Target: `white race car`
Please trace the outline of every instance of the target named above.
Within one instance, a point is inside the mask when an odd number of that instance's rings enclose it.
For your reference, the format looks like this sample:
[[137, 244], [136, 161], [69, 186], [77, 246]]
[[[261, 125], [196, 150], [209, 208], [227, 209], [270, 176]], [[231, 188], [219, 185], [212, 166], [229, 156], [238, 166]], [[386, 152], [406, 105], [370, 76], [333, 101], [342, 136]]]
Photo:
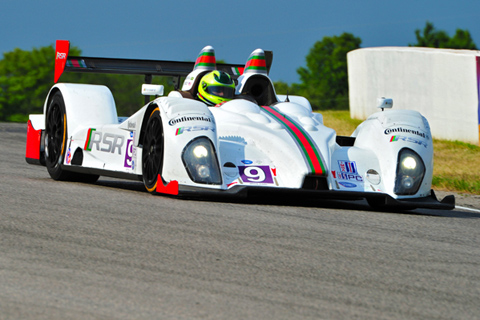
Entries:
[[[258, 49], [252, 52], [245, 66], [215, 63], [214, 49], [208, 45], [201, 51], [195, 63], [185, 62], [74, 57], [68, 57], [69, 42], [58, 40], [56, 49], [55, 82], [46, 99], [43, 114], [30, 115], [28, 123], [26, 157], [27, 163], [45, 165], [52, 179], [95, 182], [100, 175], [143, 181], [147, 190], [151, 193], [191, 197], [268, 195], [277, 194], [283, 197], [300, 197], [349, 200], [366, 199], [371, 206], [377, 208], [411, 209], [418, 208], [453, 209], [455, 200], [449, 195], [439, 202], [431, 188], [433, 165], [433, 146], [428, 122], [419, 112], [408, 110], [392, 110], [392, 99], [379, 99], [379, 110], [360, 125], [351, 136], [337, 136], [334, 130], [323, 125], [322, 114], [313, 112], [309, 102], [303, 97], [276, 94], [273, 84], [268, 75], [272, 59], [271, 53]], [[119, 117], [111, 91], [104, 86], [86, 84], [56, 83], [63, 71], [135, 74], [145, 75], [146, 82], [141, 89], [146, 98], [146, 104], [130, 117]], [[199, 80], [211, 70], [220, 70], [229, 74], [234, 80], [235, 96], [211, 107], [199, 99]], [[174, 76], [179, 84], [184, 77], [183, 86], [163, 97], [163, 86], [149, 84], [151, 77], [159, 75]]]

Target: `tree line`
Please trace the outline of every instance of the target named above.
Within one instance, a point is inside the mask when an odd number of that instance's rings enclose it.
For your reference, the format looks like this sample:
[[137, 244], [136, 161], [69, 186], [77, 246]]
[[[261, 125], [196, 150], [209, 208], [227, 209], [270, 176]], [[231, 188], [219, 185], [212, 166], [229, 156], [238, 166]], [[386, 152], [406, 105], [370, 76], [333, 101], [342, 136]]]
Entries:
[[[313, 45], [306, 57], [306, 65], [298, 68], [297, 72], [301, 82], [290, 84], [280, 81], [274, 83], [277, 93], [306, 96], [315, 110], [335, 109], [342, 110], [348, 110], [348, 81], [346, 56], [348, 52], [360, 48], [361, 39], [350, 33], [344, 33], [338, 36], [327, 36]], [[3, 58], [0, 62], [0, 121], [8, 121], [23, 122], [28, 119], [28, 114], [37, 113], [42, 113], [44, 100], [52, 84], [54, 73], [54, 61], [55, 49], [52, 45], [29, 51], [18, 49], [3, 54]], [[138, 110], [139, 106], [143, 105], [144, 99], [140, 94], [140, 87], [144, 80], [142, 76], [102, 74], [66, 73], [61, 76], [61, 82], [100, 84], [108, 86], [114, 95], [117, 106], [118, 114], [127, 116], [132, 114]], [[408, 46], [478, 50], [468, 30], [457, 29], [453, 36], [449, 36], [445, 31], [436, 29], [432, 23], [427, 21], [423, 30], [415, 30], [416, 42]], [[164, 84], [166, 93], [173, 89], [172, 80], [164, 77], [154, 77], [153, 83]], [[81, 56], [81, 50], [76, 47], [70, 47], [70, 56]]]
[[[0, 60], [0, 121], [26, 122], [29, 114], [39, 114], [43, 112], [43, 106], [46, 97], [53, 83], [54, 76], [55, 50], [54, 45], [28, 51], [18, 49], [5, 53], [3, 60]], [[136, 75], [102, 74], [84, 73], [63, 73], [59, 82], [78, 83], [83, 83], [105, 85], [111, 90], [116, 102], [117, 111], [120, 116], [126, 116], [134, 114], [144, 102], [144, 97], [140, 94], [141, 86], [144, 82], [144, 76]], [[173, 80], [166, 77], [153, 77], [152, 84], [164, 84], [166, 93], [173, 89]], [[74, 46], [70, 48], [69, 55], [74, 56], [81, 56], [81, 50]]]
[[[277, 92], [287, 92], [297, 95], [304, 96], [308, 99], [315, 110], [324, 110], [329, 109], [348, 110], [349, 103], [348, 96], [347, 53], [352, 50], [359, 49], [361, 44], [361, 39], [350, 33], [344, 33], [339, 36], [328, 37], [324, 37], [321, 41], [317, 41], [311, 49], [306, 57], [306, 67], [301, 67], [297, 69], [300, 79], [300, 83], [291, 85], [281, 82], [276, 82], [275, 87]], [[415, 31], [416, 43], [409, 44], [409, 46], [416, 47], [446, 48], [457, 49], [465, 49], [478, 50], [468, 30], [457, 29], [453, 36], [449, 36], [445, 31], [436, 29], [432, 23], [427, 21], [423, 30], [417, 29]]]

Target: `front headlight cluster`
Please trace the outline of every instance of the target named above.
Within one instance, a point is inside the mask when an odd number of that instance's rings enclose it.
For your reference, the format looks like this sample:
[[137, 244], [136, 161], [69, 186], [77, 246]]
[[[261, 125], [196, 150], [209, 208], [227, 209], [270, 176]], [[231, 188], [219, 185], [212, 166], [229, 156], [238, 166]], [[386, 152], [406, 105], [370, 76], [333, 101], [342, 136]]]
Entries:
[[398, 195], [412, 195], [417, 193], [423, 180], [425, 172], [425, 166], [420, 156], [414, 151], [407, 148], [403, 148], [399, 153], [396, 174], [396, 179], [395, 184], [394, 193]]
[[222, 183], [220, 171], [214, 147], [211, 141], [205, 137], [200, 137], [191, 141], [184, 149], [182, 155], [182, 159], [185, 167], [192, 181], [205, 184], [220, 184]]

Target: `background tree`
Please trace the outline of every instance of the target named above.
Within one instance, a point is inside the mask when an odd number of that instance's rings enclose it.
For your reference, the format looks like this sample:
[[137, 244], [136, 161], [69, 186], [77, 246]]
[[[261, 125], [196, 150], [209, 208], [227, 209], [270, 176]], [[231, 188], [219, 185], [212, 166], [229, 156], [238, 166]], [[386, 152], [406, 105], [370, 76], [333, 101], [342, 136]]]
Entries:
[[[26, 51], [19, 49], [5, 53], [0, 61], [0, 121], [8, 121], [23, 122], [27, 120], [30, 113], [43, 113], [43, 105], [46, 97], [53, 83], [54, 73], [55, 49], [52, 45], [47, 47], [35, 48], [31, 51]], [[144, 104], [144, 98], [141, 94], [141, 86], [144, 82], [144, 76], [104, 74], [64, 73], [58, 81], [62, 82], [100, 84], [105, 85], [110, 88], [116, 101], [118, 115], [129, 116], [138, 110]], [[165, 92], [173, 89], [172, 80], [165, 77], [153, 77], [153, 83], [166, 85]], [[69, 52], [70, 56], [81, 56], [81, 50], [76, 47], [71, 47]]]
[[478, 50], [468, 30], [457, 29], [455, 35], [451, 38], [444, 30], [436, 30], [432, 22], [427, 21], [425, 27], [422, 32], [419, 28], [415, 30], [415, 35], [418, 43], [412, 44], [408, 46], [423, 47], [442, 48], [461, 49], [465, 49]]
[[306, 57], [306, 67], [301, 67], [297, 69], [301, 82], [298, 86], [299, 94], [305, 96], [310, 102], [314, 109], [348, 109], [348, 86], [347, 63], [346, 56], [348, 52], [359, 48], [362, 40], [349, 33], [344, 33], [339, 36], [328, 37], [324, 37], [321, 41], [317, 41], [311, 49]]
[[455, 35], [451, 38], [449, 43], [448, 46], [449, 48], [458, 49], [462, 49], [477, 50], [477, 48], [473, 40], [469, 31], [465, 30], [457, 29]]
[[[303, 95], [308, 99], [314, 109], [348, 109], [348, 81], [346, 56], [348, 52], [359, 48], [362, 40], [349, 33], [344, 33], [339, 36], [325, 37], [320, 41], [316, 42], [306, 57], [306, 66], [297, 69], [301, 82], [290, 84], [280, 81], [274, 83], [277, 94]], [[0, 121], [26, 121], [31, 113], [42, 113], [44, 101], [53, 83], [55, 51], [53, 45], [29, 51], [18, 49], [3, 54], [3, 58], [0, 62]], [[100, 74], [65, 73], [60, 78], [61, 82], [85, 83], [106, 85], [112, 91], [117, 107], [118, 114], [122, 116], [130, 116], [143, 105], [144, 98], [140, 93], [141, 84], [145, 81], [143, 76]], [[417, 43], [408, 45], [412, 46], [477, 50], [477, 48], [468, 30], [457, 29], [455, 34], [452, 38], [444, 30], [436, 30], [433, 23], [427, 21], [425, 28], [421, 30], [415, 30]], [[173, 89], [172, 79], [164, 77], [153, 77], [153, 83], [165, 85], [165, 93]], [[70, 47], [70, 56], [81, 56], [81, 50], [76, 47]]]
[[[25, 121], [28, 117], [28, 113], [41, 113], [45, 98], [53, 82], [54, 58], [55, 53], [52, 45], [48, 47], [35, 48], [31, 51], [25, 51], [20, 49], [16, 49], [11, 52], [4, 53], [3, 58], [0, 62], [0, 121]], [[72, 54], [78, 54], [79, 50], [75, 47], [71, 49]]]
[[292, 94], [290, 91], [290, 87], [287, 82], [281, 81], [277, 81], [275, 82], [274, 83], [274, 87], [277, 94], [288, 94], [286, 93]]

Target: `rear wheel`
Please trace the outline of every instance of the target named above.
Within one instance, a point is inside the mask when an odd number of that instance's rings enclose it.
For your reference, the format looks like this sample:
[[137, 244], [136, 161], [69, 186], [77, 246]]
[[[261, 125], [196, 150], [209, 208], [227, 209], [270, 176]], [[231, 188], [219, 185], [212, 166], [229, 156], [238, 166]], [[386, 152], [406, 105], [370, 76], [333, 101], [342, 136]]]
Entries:
[[148, 120], [145, 131], [143, 142], [142, 168], [142, 172], [144, 184], [148, 192], [155, 193], [158, 181], [158, 176], [161, 172], [163, 164], [164, 139], [163, 128], [158, 106], [151, 113]]
[[46, 114], [45, 139], [45, 162], [48, 172], [53, 180], [57, 180], [64, 181], [68, 180], [73, 181], [87, 182], [92, 183], [98, 180], [99, 176], [90, 174], [83, 174], [66, 171], [62, 167], [67, 150], [66, 145], [68, 135], [67, 134], [67, 126], [65, 104], [61, 92], [57, 91], [53, 96], [48, 106]]
[[66, 150], [67, 128], [65, 106], [62, 94], [59, 90], [53, 96], [48, 106], [46, 114], [45, 139], [45, 161], [48, 172], [53, 180], [67, 180], [71, 179], [71, 173], [62, 169], [61, 165], [64, 159]]

